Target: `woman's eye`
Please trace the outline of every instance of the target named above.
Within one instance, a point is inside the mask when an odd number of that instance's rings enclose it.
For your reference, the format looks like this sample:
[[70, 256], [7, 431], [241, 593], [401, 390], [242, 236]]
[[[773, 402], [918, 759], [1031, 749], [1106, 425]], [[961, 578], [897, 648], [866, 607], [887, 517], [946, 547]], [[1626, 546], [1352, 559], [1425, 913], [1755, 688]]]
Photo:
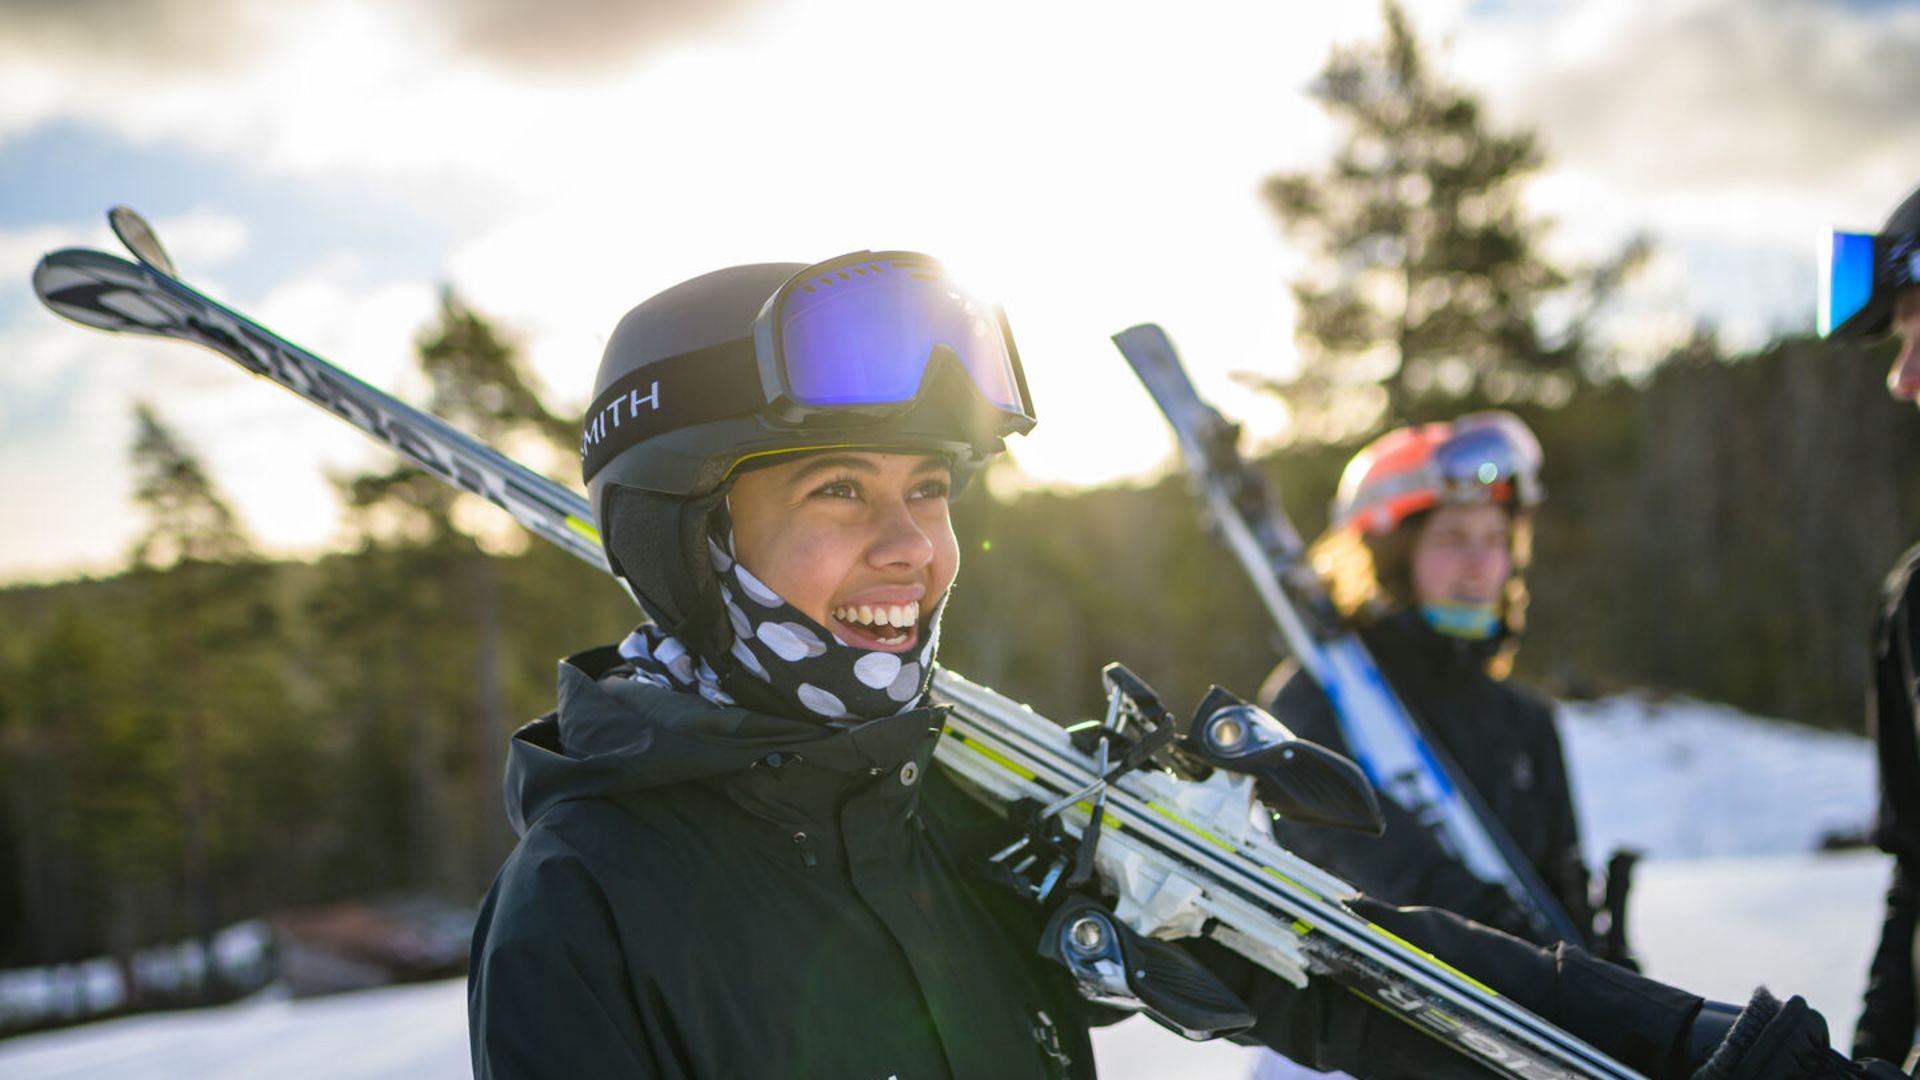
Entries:
[[858, 485], [850, 479], [842, 479], [828, 482], [816, 489], [815, 494], [831, 498], [843, 498], [848, 499], [857, 498], [861, 495]]
[[950, 494], [951, 488], [951, 482], [944, 478], [926, 480], [915, 488], [915, 497], [926, 499], [946, 498]]

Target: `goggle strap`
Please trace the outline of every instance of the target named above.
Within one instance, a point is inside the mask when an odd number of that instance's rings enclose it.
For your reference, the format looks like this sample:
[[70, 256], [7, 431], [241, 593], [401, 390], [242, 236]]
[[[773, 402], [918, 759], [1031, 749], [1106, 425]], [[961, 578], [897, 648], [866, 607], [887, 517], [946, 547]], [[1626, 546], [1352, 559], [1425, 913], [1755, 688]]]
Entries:
[[585, 415], [580, 446], [583, 482], [589, 482], [596, 473], [621, 452], [642, 441], [662, 433], [752, 411], [766, 405], [753, 339], [747, 336], [669, 357], [634, 370], [611, 385], [597, 397]]

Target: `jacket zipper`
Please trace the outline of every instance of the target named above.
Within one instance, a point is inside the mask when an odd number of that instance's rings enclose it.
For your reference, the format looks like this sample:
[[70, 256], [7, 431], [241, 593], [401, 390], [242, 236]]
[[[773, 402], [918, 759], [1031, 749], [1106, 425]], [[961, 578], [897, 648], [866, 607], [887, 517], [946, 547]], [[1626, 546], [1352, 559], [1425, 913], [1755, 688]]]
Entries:
[[793, 844], [798, 848], [804, 867], [813, 868], [818, 865], [818, 860], [811, 841], [806, 832], [797, 830], [791, 837]]

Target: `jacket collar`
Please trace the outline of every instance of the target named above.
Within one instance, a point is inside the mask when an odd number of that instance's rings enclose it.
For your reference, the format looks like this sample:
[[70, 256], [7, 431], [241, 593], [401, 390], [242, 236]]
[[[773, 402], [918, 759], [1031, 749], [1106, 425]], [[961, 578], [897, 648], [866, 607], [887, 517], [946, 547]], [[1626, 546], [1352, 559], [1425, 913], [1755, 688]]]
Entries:
[[931, 706], [845, 728], [737, 707], [719, 707], [696, 696], [629, 680], [616, 648], [609, 646], [583, 652], [560, 662], [557, 710], [517, 731], [510, 746], [505, 793], [510, 818], [518, 833], [555, 802], [576, 798], [625, 794], [682, 782], [728, 781], [758, 770], [769, 774], [797, 764], [809, 783], [780, 785], [809, 802], [836, 797], [864, 779], [898, 772], [910, 760], [923, 764], [944, 721], [945, 706]]

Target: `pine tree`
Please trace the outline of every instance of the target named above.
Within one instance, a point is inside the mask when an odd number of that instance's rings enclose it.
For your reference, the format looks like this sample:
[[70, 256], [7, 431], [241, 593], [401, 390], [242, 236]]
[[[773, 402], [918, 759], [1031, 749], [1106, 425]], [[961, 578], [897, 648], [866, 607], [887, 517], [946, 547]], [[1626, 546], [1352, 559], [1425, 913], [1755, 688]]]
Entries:
[[[369, 543], [370, 566], [382, 566], [408, 601], [383, 612], [401, 638], [395, 647], [412, 655], [391, 700], [422, 702], [418, 707], [401, 706], [406, 748], [416, 778], [410, 819], [421, 866], [434, 868], [425, 884], [467, 891], [493, 873], [509, 842], [498, 790], [507, 736], [513, 724], [506, 703], [501, 577], [489, 551], [517, 550], [525, 544], [525, 534], [477, 497], [456, 493], [438, 479], [402, 465], [388, 472], [355, 476], [340, 483]], [[518, 345], [449, 289], [442, 292], [438, 318], [416, 338], [417, 359], [431, 386], [426, 409], [486, 442], [524, 459], [565, 460], [565, 448], [576, 436], [574, 425], [544, 406]], [[453, 714], [439, 719], [425, 713], [428, 696], [417, 684], [436, 666], [469, 689]], [[466, 765], [444, 766], [449, 757]]]
[[[220, 647], [236, 619], [249, 624], [257, 608], [236, 598], [245, 594], [228, 589], [220, 571], [231, 564], [256, 562], [253, 547], [236, 515], [216, 489], [197, 457], [144, 401], [135, 406], [137, 434], [131, 454], [136, 500], [147, 516], [148, 526], [132, 547], [131, 560], [147, 586], [146, 624], [158, 652], [153, 706], [169, 729], [164, 736], [174, 755], [176, 806], [189, 922], [206, 958], [212, 958], [212, 941], [220, 911], [215, 871], [219, 741], [218, 721], [242, 706], [223, 697], [218, 672], [229, 658]], [[217, 973], [211, 966], [203, 991], [210, 999], [220, 995]]]
[[138, 566], [158, 569], [181, 562], [212, 563], [243, 561], [252, 557], [252, 546], [233, 511], [214, 487], [198, 460], [146, 402], [138, 402], [134, 412], [137, 433], [130, 460], [135, 474], [135, 500], [147, 515], [148, 527], [132, 546], [131, 559]]
[[[1532, 131], [1493, 131], [1475, 97], [1434, 74], [1398, 0], [1388, 0], [1383, 10], [1387, 36], [1379, 43], [1335, 49], [1312, 91], [1347, 131], [1327, 171], [1278, 175], [1265, 182], [1265, 197], [1289, 233], [1310, 245], [1314, 261], [1293, 287], [1303, 365], [1299, 378], [1283, 386], [1308, 436], [1337, 438], [1442, 411], [1461, 400], [1562, 402], [1586, 375], [1589, 326], [1597, 310], [1647, 253], [1637, 240], [1600, 266], [1557, 265], [1540, 250], [1547, 225], [1528, 216], [1521, 203], [1526, 180], [1545, 160]], [[1562, 313], [1552, 326], [1542, 314], [1550, 302]]]

